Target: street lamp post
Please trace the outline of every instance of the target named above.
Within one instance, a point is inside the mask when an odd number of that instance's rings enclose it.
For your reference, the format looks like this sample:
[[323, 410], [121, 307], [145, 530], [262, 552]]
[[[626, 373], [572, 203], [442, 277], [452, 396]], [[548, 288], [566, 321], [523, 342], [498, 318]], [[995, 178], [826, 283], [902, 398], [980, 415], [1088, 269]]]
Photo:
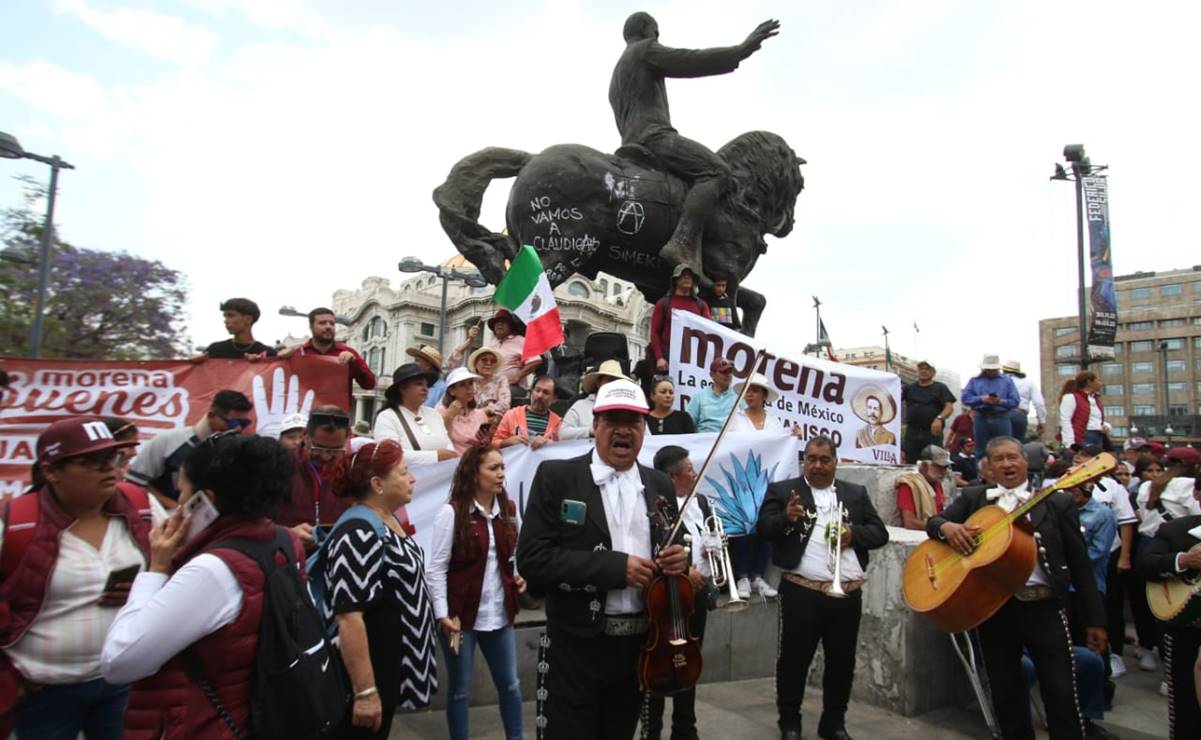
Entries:
[[[290, 317], [308, 318], [308, 314], [298, 310], [293, 306], [281, 306], [278, 311], [279, 315]], [[344, 326], [351, 326], [352, 322], [349, 318], [343, 316], [335, 315], [335, 323]]]
[[1083, 193], [1083, 178], [1108, 169], [1105, 165], [1093, 166], [1085, 153], [1083, 145], [1073, 144], [1064, 146], [1063, 156], [1071, 166], [1071, 176], [1061, 164], [1056, 163], [1051, 180], [1074, 181], [1076, 202], [1076, 221], [1078, 268], [1078, 307], [1080, 362], [1082, 370], [1087, 370], [1090, 360], [1088, 355], [1087, 334], [1087, 300], [1085, 274], [1084, 220]]
[[0, 132], [0, 157], [12, 159], [29, 159], [50, 165], [51, 171], [47, 202], [47, 209], [41, 242], [37, 292], [34, 316], [30, 332], [30, 357], [39, 358], [41, 352], [46, 296], [48, 285], [50, 257], [53, 238], [53, 220], [56, 197], [58, 174], [60, 169], [75, 169], [73, 165], [63, 160], [57, 155], [48, 157], [25, 151], [16, 138], [4, 132]]
[[410, 256], [402, 259], [397, 266], [400, 271], [408, 273], [428, 272], [442, 279], [439, 321], [438, 350], [441, 355], [444, 351], [445, 331], [449, 280], [460, 280], [472, 287], [483, 287], [487, 285], [487, 281], [477, 274], [459, 272], [455, 267], [447, 270], [440, 265], [434, 266], [426, 265], [418, 258]]

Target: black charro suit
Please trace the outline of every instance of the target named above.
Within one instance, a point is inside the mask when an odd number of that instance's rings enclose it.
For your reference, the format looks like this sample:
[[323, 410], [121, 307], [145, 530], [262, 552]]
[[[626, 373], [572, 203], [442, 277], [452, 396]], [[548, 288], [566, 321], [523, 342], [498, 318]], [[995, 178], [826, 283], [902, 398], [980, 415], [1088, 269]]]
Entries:
[[[858, 589], [845, 598], [835, 598], [785, 580], [781, 580], [779, 592], [780, 636], [776, 668], [778, 723], [782, 731], [801, 729], [800, 709], [809, 667], [819, 642], [823, 645], [826, 658], [823, 680], [823, 709], [818, 729], [824, 736], [843, 728], [853, 680], [855, 656], [863, 594]], [[824, 529], [810, 525], [803, 518], [794, 524], [787, 519], [786, 511], [791, 492], [796, 491], [802, 506], [810, 512], [816, 509], [812, 490], [802, 476], [770, 484], [759, 514], [757, 534], [772, 543], [772, 563], [786, 572], [797, 568], [807, 547], [812, 546], [825, 550]], [[852, 547], [861, 566], [866, 570], [869, 551], [888, 543], [888, 533], [863, 486], [835, 479], [834, 488], [836, 499], [845, 506], [852, 534]], [[817, 529], [823, 530], [811, 544], [812, 536]]]
[[[1169, 685], [1170, 738], [1201, 738], [1201, 709], [1198, 705], [1193, 668], [1201, 646], [1201, 625], [1172, 625], [1164, 625], [1165, 672]], [[1189, 530], [1201, 525], [1201, 515], [1176, 518], [1161, 525], [1153, 538], [1137, 551], [1135, 570], [1150, 582], [1180, 575], [1176, 570], [1176, 557], [1201, 543], [1201, 539], [1189, 534]], [[1194, 578], [1198, 572], [1190, 570], [1186, 573]]]
[[[1075, 688], [1075, 670], [1065, 606], [1072, 588], [1076, 591], [1082, 624], [1093, 628], [1106, 626], [1105, 608], [1094, 577], [1075, 504], [1068, 492], [1054, 492], [1029, 512], [1037, 543], [1037, 560], [1049, 582], [1055, 598], [1024, 602], [1012, 597], [978, 629], [994, 706], [1005, 739], [1034, 738], [1020, 662], [1024, 646], [1035, 664], [1052, 739], [1083, 737], [1085, 730]], [[943, 512], [928, 519], [927, 534], [934, 539], [943, 540], [939, 528], [946, 522], [964, 523], [977, 510], [993, 503], [987, 499], [988, 486], [969, 486]]]
[[[538, 466], [525, 510], [517, 550], [517, 569], [533, 588], [545, 592], [547, 627], [542, 644], [544, 656], [540, 658], [538, 738], [608, 738], [628, 740], [634, 735], [642, 702], [637, 679], [637, 659], [645, 634], [618, 637], [604, 635], [607, 619], [604, 609], [608, 592], [626, 588], [627, 553], [614, 552], [601, 492], [592, 479], [592, 453], [566, 460], [548, 460]], [[648, 516], [654, 511], [656, 498], [666, 498], [673, 519], [676, 511], [674, 488], [667, 475], [638, 464]], [[571, 523], [562, 511], [565, 500], [582, 502], [587, 506], [582, 524]]]

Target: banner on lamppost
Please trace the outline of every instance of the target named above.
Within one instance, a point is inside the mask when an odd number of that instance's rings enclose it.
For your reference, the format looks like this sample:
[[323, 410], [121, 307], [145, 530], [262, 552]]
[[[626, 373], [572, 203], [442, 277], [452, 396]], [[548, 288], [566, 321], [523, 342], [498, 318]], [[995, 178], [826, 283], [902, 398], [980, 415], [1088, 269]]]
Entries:
[[1089, 359], [1111, 359], [1115, 357], [1114, 344], [1117, 325], [1117, 311], [1112, 262], [1108, 203], [1107, 178], [1103, 176], [1083, 177], [1082, 184], [1085, 216], [1088, 226], [1092, 280], [1091, 303], [1091, 319], [1087, 341]]

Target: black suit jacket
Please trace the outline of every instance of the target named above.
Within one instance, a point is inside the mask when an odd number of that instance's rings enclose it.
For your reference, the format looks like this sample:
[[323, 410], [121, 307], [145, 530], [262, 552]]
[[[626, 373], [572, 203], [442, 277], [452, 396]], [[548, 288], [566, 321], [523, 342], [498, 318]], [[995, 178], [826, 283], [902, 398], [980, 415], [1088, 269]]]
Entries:
[[[1067, 599], [1070, 586], [1080, 595], [1081, 621], [1089, 627], [1105, 627], [1106, 613], [1094, 576], [1076, 507], [1069, 493], [1058, 491], [1047, 497], [1028, 513], [1038, 539], [1037, 561], [1043, 568], [1056, 595], [1061, 599]], [[942, 541], [939, 527], [948, 521], [962, 524], [979, 509], [990, 504], [985, 494], [991, 486], [978, 485], [965, 488], [959, 497], [941, 513], [930, 518], [926, 526], [928, 537]]]
[[[795, 569], [800, 562], [814, 527], [807, 526], [804, 517], [795, 524], [788, 520], [786, 512], [791, 491], [796, 491], [803, 506], [812, 511], [815, 507], [812, 491], [803, 476], [770, 484], [758, 517], [757, 535], [772, 542], [772, 562], [785, 571]], [[876, 512], [865, 487], [837, 479], [834, 484], [837, 499], [844, 504], [852, 528], [852, 547], [865, 571], [869, 560], [868, 551], [882, 546], [888, 542], [889, 537], [886, 527]]]
[[[565, 460], [548, 460], [540, 464], [534, 478], [524, 514], [517, 550], [517, 568], [533, 589], [545, 592], [547, 620], [580, 637], [592, 637], [603, 631], [605, 620], [604, 607], [608, 590], [625, 589], [627, 553], [613, 551], [601, 491], [593, 481], [590, 467], [592, 451], [582, 456]], [[674, 488], [666, 474], [638, 464], [648, 515], [653, 512], [655, 498], [666, 498], [673, 520], [676, 515]], [[587, 508], [583, 524], [573, 524], [564, 519], [562, 508], [566, 500], [582, 501]], [[651, 552], [656, 551], [655, 543], [651, 542]], [[652, 540], [656, 530], [651, 526]]]
[[[1173, 519], [1161, 525], [1154, 537], [1140, 542], [1135, 564], [1136, 571], [1143, 577], [1149, 580], [1157, 581], [1181, 575], [1177, 573], [1175, 561], [1177, 554], [1186, 552], [1201, 541], [1187, 532], [1201, 524], [1201, 514]], [[1195, 571], [1189, 571], [1189, 575], [1196, 575]]]

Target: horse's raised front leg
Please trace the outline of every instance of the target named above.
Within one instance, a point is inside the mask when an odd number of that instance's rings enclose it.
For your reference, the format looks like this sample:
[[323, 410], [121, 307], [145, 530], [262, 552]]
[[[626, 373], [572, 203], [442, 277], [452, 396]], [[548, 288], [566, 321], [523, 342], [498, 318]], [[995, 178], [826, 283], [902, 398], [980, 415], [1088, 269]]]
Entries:
[[736, 306], [742, 310], [742, 332], [748, 336], [755, 336], [757, 325], [766, 306], [766, 299], [764, 295], [754, 290], [739, 286], [736, 293]]

